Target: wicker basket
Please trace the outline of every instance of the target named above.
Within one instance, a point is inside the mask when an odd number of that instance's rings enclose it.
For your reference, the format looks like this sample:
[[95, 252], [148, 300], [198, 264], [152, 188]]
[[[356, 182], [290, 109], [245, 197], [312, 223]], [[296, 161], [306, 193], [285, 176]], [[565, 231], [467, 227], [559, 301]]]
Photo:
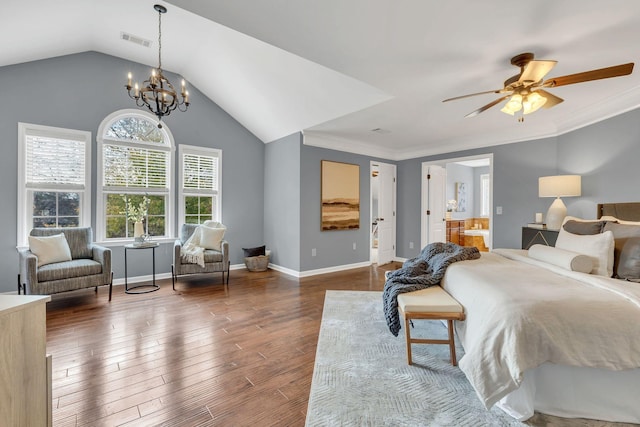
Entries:
[[269, 255], [261, 255], [259, 256], [249, 257], [245, 257], [244, 260], [246, 266], [248, 270], [253, 272], [264, 271], [268, 270], [269, 259]]

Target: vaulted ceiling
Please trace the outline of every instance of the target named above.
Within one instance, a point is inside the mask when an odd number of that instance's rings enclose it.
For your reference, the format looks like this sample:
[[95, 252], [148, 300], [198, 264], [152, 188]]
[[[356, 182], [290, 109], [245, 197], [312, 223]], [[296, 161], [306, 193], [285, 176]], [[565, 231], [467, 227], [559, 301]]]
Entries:
[[[509, 62], [512, 56], [531, 51], [539, 58], [559, 61], [547, 78], [631, 62], [640, 59], [640, 3], [636, 0], [538, 0], [524, 3], [507, 0], [470, 1], [306, 0], [170, 0], [163, 18], [163, 68], [180, 74], [266, 143], [303, 130], [306, 143], [395, 160], [558, 135], [640, 106], [640, 68], [628, 76], [548, 89], [566, 101], [556, 106], [526, 116], [523, 124], [500, 111], [500, 104], [471, 119], [463, 116], [501, 96], [486, 94], [446, 103], [441, 100], [459, 95], [502, 88], [503, 81], [520, 71]], [[2, 4], [0, 66], [92, 50], [153, 66], [157, 65], [157, 14], [153, 9], [154, 0], [68, 0], [56, 2], [44, 0], [7, 0]], [[121, 39], [121, 32], [151, 41], [150, 49]]]

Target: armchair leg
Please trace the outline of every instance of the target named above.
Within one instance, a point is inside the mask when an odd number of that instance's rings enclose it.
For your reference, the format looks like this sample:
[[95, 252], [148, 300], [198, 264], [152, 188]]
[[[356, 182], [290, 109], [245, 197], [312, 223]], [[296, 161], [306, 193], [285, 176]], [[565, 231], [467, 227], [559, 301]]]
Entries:
[[230, 261], [228, 261], [227, 276], [226, 283], [228, 286], [229, 281], [230, 269]]
[[112, 298], [112, 294], [113, 278], [113, 272], [111, 272], [111, 274], [109, 286], [109, 300], [110, 302]]
[[175, 270], [174, 265], [173, 263], [171, 267], [172, 269], [172, 273], [171, 271], [172, 277], [172, 287], [175, 292]]
[[18, 274], [18, 295], [22, 294], [21, 293], [21, 287], [20, 278], [20, 274]]

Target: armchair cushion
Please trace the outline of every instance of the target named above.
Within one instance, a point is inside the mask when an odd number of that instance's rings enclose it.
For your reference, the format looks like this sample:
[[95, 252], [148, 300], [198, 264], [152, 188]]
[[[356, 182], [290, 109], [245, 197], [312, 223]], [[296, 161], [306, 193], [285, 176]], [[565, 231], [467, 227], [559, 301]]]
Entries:
[[215, 250], [206, 249], [204, 252], [204, 258], [205, 264], [208, 263], [215, 263], [222, 262], [223, 260], [223, 256], [222, 252]]
[[37, 263], [38, 267], [44, 266], [48, 264], [57, 263], [65, 261], [70, 261], [72, 258], [70, 249], [64, 234], [60, 233], [55, 235], [47, 236], [29, 236], [29, 245], [32, 253], [37, 256]]
[[66, 279], [85, 276], [98, 275], [102, 273], [102, 265], [98, 262], [88, 259], [78, 259], [58, 263], [45, 265], [38, 268], [37, 275], [38, 282], [43, 282]]

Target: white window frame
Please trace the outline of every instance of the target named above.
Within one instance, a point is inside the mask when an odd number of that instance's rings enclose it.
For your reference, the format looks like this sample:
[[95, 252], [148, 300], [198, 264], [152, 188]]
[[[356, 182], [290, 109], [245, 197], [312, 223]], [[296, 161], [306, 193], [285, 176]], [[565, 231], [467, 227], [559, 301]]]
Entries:
[[[114, 246], [133, 242], [133, 237], [123, 238], [106, 238], [106, 228], [105, 201], [106, 195], [113, 192], [104, 190], [104, 170], [103, 143], [115, 144], [137, 148], [148, 148], [156, 150], [166, 150], [169, 154], [169, 159], [167, 167], [167, 190], [150, 189], [141, 189], [140, 194], [148, 193], [148, 195], [166, 195], [165, 215], [165, 236], [154, 236], [153, 240], [157, 242], [168, 242], [174, 240], [175, 185], [174, 168], [175, 146], [173, 135], [165, 123], [162, 123], [162, 130], [165, 135], [166, 144], [162, 145], [156, 143], [130, 142], [105, 137], [105, 133], [114, 122], [124, 117], [137, 116], [156, 124], [160, 123], [155, 116], [142, 110], [132, 109], [122, 109], [114, 112], [105, 118], [101, 123], [98, 130], [97, 139], [98, 150], [97, 155], [96, 219], [96, 241], [105, 246]], [[122, 192], [139, 192], [128, 188], [123, 188]]]
[[[179, 183], [178, 187], [179, 195], [179, 200], [178, 217], [181, 224], [185, 222], [185, 196], [217, 195], [216, 211], [214, 213], [217, 222], [222, 222], [222, 150], [218, 149], [180, 144], [178, 148], [179, 152]], [[212, 192], [189, 189], [184, 188], [183, 162], [184, 156], [189, 154], [201, 156], [214, 157], [218, 157], [217, 180], [217, 190], [213, 190]]]
[[[92, 132], [33, 124], [18, 122], [18, 170], [17, 221], [17, 247], [28, 247], [28, 235], [33, 225], [33, 191], [65, 191], [81, 193], [79, 226], [84, 227], [91, 226], [91, 146]], [[26, 177], [27, 169], [26, 165], [27, 157], [26, 151], [27, 147], [27, 140], [28, 136], [36, 136], [77, 141], [84, 143], [84, 183], [82, 187], [53, 184], [27, 188]]]
[[490, 186], [491, 186], [490, 179], [490, 174], [481, 174], [480, 177], [481, 184], [480, 189], [480, 195], [481, 199], [480, 202], [481, 209], [480, 216], [485, 217], [489, 217], [491, 213], [491, 206], [490, 199], [491, 193]]

